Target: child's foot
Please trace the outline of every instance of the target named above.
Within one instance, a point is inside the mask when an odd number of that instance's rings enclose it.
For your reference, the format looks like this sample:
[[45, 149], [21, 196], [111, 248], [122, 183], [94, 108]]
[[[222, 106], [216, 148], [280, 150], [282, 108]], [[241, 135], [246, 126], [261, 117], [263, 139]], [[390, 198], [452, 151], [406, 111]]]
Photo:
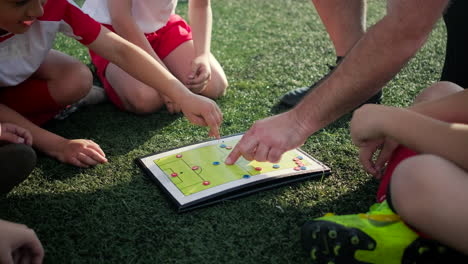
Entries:
[[98, 104], [106, 101], [107, 97], [105, 92], [103, 88], [99, 87], [100, 86], [93, 85], [88, 94], [80, 100], [74, 104], [70, 105], [65, 108], [54, 117], [55, 119], [59, 120], [63, 120], [75, 112], [80, 108], [84, 106]]
[[361, 214], [337, 216], [330, 214], [305, 223], [302, 229], [302, 243], [304, 247], [310, 254], [313, 263], [336, 264], [374, 263], [381, 264], [418, 263], [461, 263], [460, 260], [468, 260], [467, 257], [432, 240], [422, 238], [412, 230], [389, 208], [387, 202], [380, 204], [374, 204], [367, 214]]
[[106, 92], [105, 94], [104, 88], [94, 85], [93, 85], [88, 94], [77, 103], [81, 105], [79, 106], [89, 105], [93, 105], [101, 103], [106, 101], [107, 99]]

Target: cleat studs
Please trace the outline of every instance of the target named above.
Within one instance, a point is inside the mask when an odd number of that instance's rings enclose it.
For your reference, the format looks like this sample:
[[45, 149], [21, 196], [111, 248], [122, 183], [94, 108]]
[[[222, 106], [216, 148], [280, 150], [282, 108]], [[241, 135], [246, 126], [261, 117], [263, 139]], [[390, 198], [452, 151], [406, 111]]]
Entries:
[[312, 260], [317, 260], [316, 251], [317, 253], [317, 248], [313, 248], [311, 251], [311, 256]]
[[316, 226], [314, 230], [312, 232], [312, 237], [313, 239], [317, 239], [317, 236], [318, 234], [321, 230], [320, 226]]
[[373, 243], [369, 243], [368, 245], [368, 249], [371, 250], [375, 249], [375, 244]]
[[339, 255], [339, 252], [341, 248], [341, 246], [342, 245], [338, 244], [334, 247], [333, 252], [334, 250], [334, 255], [337, 256]]
[[437, 249], [437, 251], [441, 254], [442, 254], [446, 253], [447, 249], [447, 248], [443, 246], [439, 246]]
[[317, 239], [317, 234], [318, 233], [314, 232], [312, 233], [312, 237], [314, 240]]
[[353, 235], [350, 240], [351, 244], [356, 245], [358, 245], [360, 241], [358, 236], [357, 235]]
[[337, 231], [333, 229], [329, 230], [328, 234], [329, 238], [334, 239], [337, 237]]
[[419, 255], [422, 255], [427, 252], [431, 250], [427, 247], [420, 247], [418, 250]]

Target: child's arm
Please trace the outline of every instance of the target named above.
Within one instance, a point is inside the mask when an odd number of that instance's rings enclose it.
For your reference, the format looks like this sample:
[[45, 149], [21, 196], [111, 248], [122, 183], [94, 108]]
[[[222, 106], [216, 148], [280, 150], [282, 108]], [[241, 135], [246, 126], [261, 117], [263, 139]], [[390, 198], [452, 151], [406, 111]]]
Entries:
[[201, 93], [206, 87], [211, 75], [210, 58], [210, 50], [212, 26], [212, 13], [210, 0], [193, 0], [189, 2], [189, 19], [192, 30], [195, 52], [195, 58], [192, 64], [192, 71], [189, 76], [189, 82], [185, 85], [195, 93]]
[[[453, 162], [464, 169], [468, 171], [468, 155], [465, 154], [468, 147], [468, 125], [456, 123], [452, 123], [444, 122], [411, 110], [384, 106], [370, 105], [366, 105], [355, 111], [351, 125], [351, 135], [354, 143], [360, 148], [364, 148], [373, 143], [387, 137], [420, 153], [433, 154], [444, 158]], [[437, 101], [437, 107], [445, 105], [445, 108], [462, 113], [468, 114], [468, 108], [466, 105], [466, 99], [464, 105], [458, 105], [456, 96], [451, 96]]]
[[182, 111], [189, 121], [195, 124], [210, 127], [209, 136], [214, 136], [219, 138], [219, 127], [222, 121], [222, 114], [215, 102], [205, 97], [191, 93], [188, 89], [160, 64], [147, 53], [140, 48], [106, 29], [105, 27], [101, 27], [101, 31], [95, 41], [87, 46], [98, 54], [112, 62], [137, 79], [151, 87], [158, 87], [158, 91], [167, 96], [174, 102], [180, 106]]
[[164, 64], [157, 55], [135, 21], [132, 15], [132, 2], [135, 0], [107, 0], [109, 12], [110, 16], [111, 16], [112, 26], [117, 34], [132, 43], [141, 48], [149, 54], [155, 59], [164, 67], [166, 68]]
[[0, 105], [0, 122], [6, 122], [15, 124], [29, 131], [34, 139], [33, 146], [39, 150], [63, 162], [82, 167], [87, 167], [101, 163], [107, 162], [107, 160], [104, 153], [98, 145], [90, 140], [79, 139], [69, 140], [45, 130], [34, 124], [13, 110], [4, 105]]
[[22, 260], [21, 263], [27, 263], [38, 264], [42, 263], [44, 255], [44, 250], [41, 243], [33, 230], [28, 228], [27, 226], [2, 220], [0, 220], [0, 263], [19, 263], [17, 259]]
[[[145, 51], [155, 59], [167, 70], [167, 68], [163, 62], [156, 53], [135, 21], [132, 15], [132, 4], [133, 0], [107, 0], [108, 9], [111, 17], [112, 25], [116, 33], [120, 36], [132, 43], [141, 48]], [[180, 106], [176, 105], [166, 96], [163, 95], [163, 99], [167, 109], [171, 113], [176, 113], [180, 112]]]

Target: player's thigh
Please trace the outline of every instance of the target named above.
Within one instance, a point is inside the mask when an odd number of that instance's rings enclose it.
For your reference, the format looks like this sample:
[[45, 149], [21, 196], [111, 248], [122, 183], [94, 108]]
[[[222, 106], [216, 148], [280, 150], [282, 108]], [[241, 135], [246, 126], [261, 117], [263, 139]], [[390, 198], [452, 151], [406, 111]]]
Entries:
[[[468, 173], [464, 170], [457, 166], [452, 162], [435, 155], [424, 154], [409, 158], [403, 161], [396, 167], [391, 183], [392, 200], [399, 213], [403, 215], [412, 215], [415, 205], [412, 203], [426, 203], [431, 201], [424, 201], [425, 197], [430, 200], [434, 196], [445, 197], [448, 204], [453, 199], [457, 200], [464, 199], [468, 202], [468, 195], [465, 194], [468, 187]], [[461, 193], [462, 196], [458, 197]]]
[[125, 109], [137, 113], [144, 113], [151, 112], [161, 107], [163, 103], [162, 98], [155, 88], [150, 87], [134, 78], [114, 64], [110, 63], [109, 64], [106, 69], [105, 75], [107, 80], [119, 97], [124, 105]]
[[414, 104], [435, 100], [463, 90], [463, 88], [454, 83], [445, 81], [441, 81], [434, 84], [422, 90], [420, 94], [415, 98], [414, 103]]
[[[177, 78], [184, 84], [188, 82], [188, 77], [192, 70], [192, 66], [191, 64], [195, 57], [195, 50], [193, 40], [190, 40], [183, 43], [173, 50], [170, 54], [165, 57], [163, 61], [171, 73]], [[221, 66], [214, 56], [210, 54], [211, 79], [208, 84], [207, 90], [209, 91], [213, 89], [220, 90], [222, 94], [227, 87], [227, 80], [224, 72]]]
[[90, 90], [92, 83], [92, 74], [88, 67], [79, 60], [61, 52], [55, 50], [51, 50], [41, 65], [33, 75], [34, 78], [42, 79], [47, 81], [48, 87], [50, 94], [55, 100], [58, 103], [64, 105], [72, 103], [85, 96]]

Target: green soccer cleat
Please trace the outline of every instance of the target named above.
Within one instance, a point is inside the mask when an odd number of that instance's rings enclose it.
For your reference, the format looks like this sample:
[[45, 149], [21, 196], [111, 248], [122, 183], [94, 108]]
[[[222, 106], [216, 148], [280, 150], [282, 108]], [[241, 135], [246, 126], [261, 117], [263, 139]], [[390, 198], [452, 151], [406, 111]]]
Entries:
[[313, 263], [334, 264], [340, 264], [373, 263], [377, 264], [424, 263], [463, 263], [459, 260], [467, 259], [467, 257], [433, 240], [425, 239], [421, 237], [407, 226], [389, 207], [386, 201], [380, 204], [374, 204], [367, 214], [361, 214], [337, 216], [329, 214], [311, 221], [306, 222], [302, 228], [302, 243], [305, 249], [309, 252]]

